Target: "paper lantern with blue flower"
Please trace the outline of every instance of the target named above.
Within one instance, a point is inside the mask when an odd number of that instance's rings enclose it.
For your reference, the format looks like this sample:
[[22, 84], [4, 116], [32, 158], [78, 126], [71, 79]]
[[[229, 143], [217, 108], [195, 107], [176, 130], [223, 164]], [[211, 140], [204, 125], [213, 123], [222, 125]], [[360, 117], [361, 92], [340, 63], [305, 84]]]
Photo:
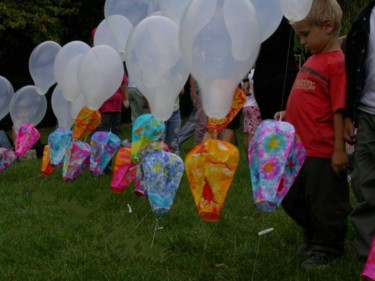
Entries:
[[63, 161], [65, 154], [66, 150], [69, 146], [72, 140], [72, 131], [68, 129], [61, 127], [59, 127], [53, 132], [48, 136], [49, 153], [50, 159], [51, 164], [57, 166], [63, 163]]
[[91, 145], [90, 166], [90, 173], [94, 176], [98, 176], [102, 175], [104, 170], [111, 160], [114, 155], [117, 151], [121, 144], [121, 141], [118, 136], [110, 132], [104, 131], [97, 131], [92, 135], [90, 145]]
[[253, 192], [253, 197], [255, 205], [259, 210], [266, 212], [271, 212], [277, 209], [297, 176], [302, 166], [306, 156], [305, 150], [292, 125], [286, 122], [271, 120], [265, 120], [260, 123], [255, 132], [249, 147], [248, 154], [250, 169], [250, 174]]
[[184, 165], [182, 159], [178, 156], [172, 153], [161, 150], [157, 150], [155, 151], [147, 152], [142, 158], [141, 164], [144, 178], [144, 184], [147, 191], [147, 196], [154, 214], [158, 217], [162, 217], [167, 215], [172, 205], [184, 171]]

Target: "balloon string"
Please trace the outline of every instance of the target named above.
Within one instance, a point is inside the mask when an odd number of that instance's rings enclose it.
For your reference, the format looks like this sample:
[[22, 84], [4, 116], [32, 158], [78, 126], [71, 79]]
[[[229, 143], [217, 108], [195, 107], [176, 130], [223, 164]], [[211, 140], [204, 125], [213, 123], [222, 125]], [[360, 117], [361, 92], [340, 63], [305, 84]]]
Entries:
[[130, 237], [135, 231], [139, 226], [145, 219], [150, 213], [151, 212], [151, 208], [146, 214], [138, 223], [135, 227], [128, 235]]
[[156, 221], [154, 229], [152, 241], [151, 246], [152, 249], [153, 247], [156, 234], [156, 231], [159, 230], [158, 218], [156, 218]]
[[[289, 41], [287, 53], [286, 64], [285, 68], [285, 72], [283, 84], [283, 89], [281, 103], [280, 107], [280, 111], [283, 111], [283, 105], [285, 96], [286, 84], [287, 77], [288, 65], [290, 52], [291, 48], [290, 45], [292, 38], [292, 28], [290, 28]], [[280, 113], [280, 117], [279, 121], [283, 121], [281, 119], [282, 117]]]
[[207, 249], [208, 242], [211, 236], [214, 232], [214, 230], [212, 230], [212, 232], [208, 235], [204, 245], [204, 249], [201, 262], [198, 274], [197, 280], [201, 279], [200, 278], [201, 272], [202, 272], [203, 264]]

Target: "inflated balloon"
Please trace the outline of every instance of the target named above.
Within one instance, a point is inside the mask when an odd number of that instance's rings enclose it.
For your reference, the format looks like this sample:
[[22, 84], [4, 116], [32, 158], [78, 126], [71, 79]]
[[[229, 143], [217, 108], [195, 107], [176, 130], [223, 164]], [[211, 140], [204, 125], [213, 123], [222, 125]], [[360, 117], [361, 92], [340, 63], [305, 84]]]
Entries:
[[0, 77], [0, 120], [8, 114], [10, 110], [10, 103], [12, 98], [14, 94], [14, 90], [12, 85], [11, 84], [5, 77], [1, 76]]
[[160, 151], [163, 146], [161, 141], [163, 137], [165, 130], [165, 123], [157, 119], [151, 114], [143, 114], [138, 116], [135, 121], [132, 128], [131, 158], [134, 163], [139, 163], [139, 155], [142, 151], [153, 142], [160, 142]]
[[191, 2], [187, 8], [181, 22], [180, 34], [180, 43], [183, 57], [193, 75], [199, 83], [202, 90], [202, 96], [203, 108], [207, 116], [216, 119], [224, 118], [230, 110], [233, 98], [234, 91], [238, 84], [247, 73], [256, 60], [260, 48], [261, 36], [255, 9], [249, 0], [197, 0]]
[[258, 21], [261, 34], [261, 40], [262, 42], [269, 38], [275, 31], [280, 24], [282, 19], [283, 15], [280, 4], [280, 0], [268, 0], [266, 1], [262, 0], [250, 0], [254, 7], [255, 8]]
[[124, 76], [124, 66], [118, 53], [111, 47], [104, 45], [92, 47], [83, 57], [80, 62], [78, 70], [78, 80], [80, 88], [87, 102], [87, 107], [92, 110], [98, 110], [106, 100], [112, 96], [117, 91], [120, 86]]
[[374, 237], [371, 248], [369, 252], [365, 266], [361, 276], [362, 278], [362, 280], [367, 281], [375, 280], [375, 239]]
[[80, 41], [71, 41], [63, 46], [57, 54], [55, 59], [54, 66], [54, 75], [57, 82], [60, 86], [63, 82], [63, 78], [67, 64], [76, 56], [82, 54], [84, 54], [90, 50], [90, 46], [84, 42]]
[[128, 38], [133, 29], [133, 26], [129, 20], [125, 17], [121, 15], [113, 15], [106, 18], [100, 23], [95, 32], [94, 41], [94, 46], [103, 45], [107, 45], [115, 49], [119, 54], [123, 62], [125, 59], [125, 50]]
[[10, 105], [10, 114], [11, 118], [16, 130], [23, 124], [29, 123], [35, 126], [39, 124], [45, 116], [47, 109], [47, 101], [45, 95], [42, 96], [37, 93], [38, 89], [34, 86], [28, 85], [30, 86], [25, 86], [18, 90], [13, 96]]
[[1, 173], [11, 166], [16, 160], [17, 158], [16, 154], [11, 150], [5, 149], [7, 148], [0, 147], [0, 173]]
[[42, 160], [41, 169], [41, 174], [46, 177], [53, 173], [56, 169], [56, 166], [51, 164], [50, 159], [50, 154], [49, 145], [45, 145], [44, 147]]
[[292, 23], [303, 20], [308, 14], [310, 12], [313, 0], [280, 0], [281, 8], [282, 11], [285, 17]]
[[63, 168], [63, 173], [62, 171], [63, 178], [66, 182], [70, 182], [76, 179], [80, 175], [81, 175], [85, 168], [89, 166], [90, 158], [90, 147], [87, 143], [80, 141], [73, 141], [68, 148], [65, 155], [64, 159]]
[[58, 126], [61, 128], [70, 129], [74, 123], [74, 119], [71, 114], [71, 111], [72, 103], [66, 100], [63, 96], [62, 91], [59, 85], [57, 85], [54, 90], [52, 94], [51, 103], [52, 109], [58, 122]]
[[115, 193], [121, 193], [135, 180], [136, 176], [137, 167], [131, 160], [131, 147], [123, 147], [119, 149], [116, 155], [114, 163], [113, 174], [111, 182], [111, 190]]
[[239, 152], [237, 148], [231, 144], [227, 142], [214, 139], [208, 139], [207, 141], [194, 147], [187, 155], [185, 161], [185, 169], [192, 194], [199, 214], [202, 220], [209, 222], [215, 222], [219, 219], [223, 205], [225, 201], [227, 193], [231, 185], [239, 160]]
[[158, 10], [158, 0], [145, 0], [141, 1], [137, 0], [105, 0], [104, 12], [105, 18], [106, 18], [112, 15], [121, 15], [129, 19], [133, 26], [136, 26], [140, 21], [148, 16], [154, 12]]
[[99, 111], [97, 110], [94, 111], [89, 109], [86, 106], [81, 109], [75, 121], [73, 128], [73, 139], [76, 140], [81, 140], [86, 139], [89, 134], [90, 134], [100, 125], [101, 121], [101, 115]]
[[290, 123], [272, 120], [263, 120], [260, 124], [255, 132], [248, 150], [248, 154], [253, 195], [255, 205], [260, 211], [269, 212], [275, 211], [289, 190], [304, 162], [306, 155], [305, 150], [300, 139], [296, 136], [294, 127]]
[[153, 212], [157, 217], [161, 217], [167, 215], [172, 205], [184, 171], [184, 165], [182, 159], [175, 154], [163, 151], [155, 151], [150, 153], [146, 153], [143, 158], [141, 163], [144, 177], [144, 182], [147, 192], [147, 196]]
[[36, 128], [31, 124], [25, 123], [16, 131], [15, 151], [16, 157], [21, 158], [28, 150], [32, 148], [35, 143], [40, 139], [40, 135]]
[[228, 125], [235, 117], [241, 110], [247, 99], [245, 92], [241, 89], [237, 88], [233, 99], [232, 106], [229, 112], [225, 118], [217, 119], [208, 118], [207, 127], [208, 132], [212, 135], [216, 135], [226, 128]]
[[173, 0], [159, 0], [159, 4], [162, 15], [163, 15], [170, 18], [175, 21], [179, 26], [181, 21], [181, 20], [185, 11], [191, 0], [181, 0], [177, 1]]
[[161, 16], [150, 16], [138, 24], [134, 29], [128, 40], [126, 55], [126, 63], [128, 71], [138, 88], [146, 98], [150, 106], [151, 113], [157, 118], [163, 121], [168, 120], [173, 112], [173, 106], [177, 97], [184, 86], [188, 78], [189, 70], [183, 61], [178, 39], [179, 29], [178, 25], [171, 19]]
[[62, 76], [61, 80], [59, 84], [61, 88], [62, 92], [63, 95], [66, 100], [70, 102], [74, 102], [79, 96], [83, 94], [80, 88], [78, 80], [78, 71], [79, 65], [83, 56], [83, 54], [79, 54], [74, 57], [70, 59], [68, 63], [65, 66], [65, 70]]
[[91, 145], [90, 166], [90, 174], [94, 176], [98, 176], [102, 175], [104, 170], [111, 160], [114, 155], [117, 151], [121, 144], [121, 141], [118, 136], [110, 132], [102, 131], [97, 131], [92, 135], [90, 145]]
[[48, 136], [48, 143], [50, 156], [50, 160], [51, 164], [57, 166], [63, 163], [63, 158], [64, 160], [65, 153], [73, 139], [72, 138], [72, 132], [71, 130], [60, 127], [53, 132]]
[[30, 56], [29, 61], [29, 71], [34, 83], [38, 90], [38, 94], [42, 95], [46, 94], [48, 90], [56, 81], [54, 74], [54, 65], [55, 59], [57, 55], [61, 48], [59, 44], [53, 41], [45, 41], [36, 46], [33, 50]]

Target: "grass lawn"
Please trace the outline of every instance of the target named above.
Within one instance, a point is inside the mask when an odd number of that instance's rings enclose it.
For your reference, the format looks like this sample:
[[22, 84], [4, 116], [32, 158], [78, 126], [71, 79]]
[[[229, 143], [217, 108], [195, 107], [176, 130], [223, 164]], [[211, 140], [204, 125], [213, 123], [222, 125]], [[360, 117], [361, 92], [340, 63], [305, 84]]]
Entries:
[[[40, 176], [40, 160], [18, 162], [0, 175], [0, 280], [40, 281], [45, 280], [169, 280], [177, 281], [190, 280], [194, 281], [229, 280], [331, 280], [344, 281], [358, 280], [363, 265], [357, 261], [355, 253], [355, 233], [350, 225], [345, 256], [327, 269], [309, 272], [299, 269], [303, 258], [296, 255], [296, 249], [302, 239], [300, 231], [281, 209], [273, 213], [262, 213], [254, 208], [247, 164], [242, 147], [242, 136], [240, 136], [240, 163], [230, 189], [218, 223], [204, 223], [197, 214], [185, 174], [168, 217], [157, 220], [151, 211], [147, 200], [137, 197], [131, 187], [122, 194], [115, 194], [110, 191], [110, 175], [95, 179], [87, 172], [71, 183], [63, 183], [60, 168], [47, 178]], [[182, 159], [193, 146], [191, 140], [183, 145]], [[54, 129], [47, 128], [41, 130], [43, 143]], [[258, 232], [272, 226], [274, 231], [259, 237]], [[129, 125], [123, 124], [124, 137], [129, 136]]]

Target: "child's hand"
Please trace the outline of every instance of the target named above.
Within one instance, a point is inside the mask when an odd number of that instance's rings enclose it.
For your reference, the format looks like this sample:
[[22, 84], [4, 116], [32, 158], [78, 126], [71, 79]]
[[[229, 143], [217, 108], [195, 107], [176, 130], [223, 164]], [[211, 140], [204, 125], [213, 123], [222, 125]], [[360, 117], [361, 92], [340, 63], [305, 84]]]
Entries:
[[347, 170], [348, 166], [348, 159], [347, 155], [345, 151], [337, 150], [336, 149], [333, 153], [331, 160], [331, 165], [333, 169], [337, 176], [339, 176], [340, 173]]
[[349, 143], [351, 145], [355, 143], [356, 142], [356, 138], [354, 125], [352, 120], [349, 118], [345, 118], [344, 123], [344, 137], [345, 141]]
[[284, 121], [285, 115], [286, 112], [284, 111], [278, 111], [280, 112], [276, 112], [274, 116], [274, 120], [280, 121]]
[[129, 108], [130, 105], [128, 100], [124, 100], [123, 103], [123, 104], [126, 109]]

